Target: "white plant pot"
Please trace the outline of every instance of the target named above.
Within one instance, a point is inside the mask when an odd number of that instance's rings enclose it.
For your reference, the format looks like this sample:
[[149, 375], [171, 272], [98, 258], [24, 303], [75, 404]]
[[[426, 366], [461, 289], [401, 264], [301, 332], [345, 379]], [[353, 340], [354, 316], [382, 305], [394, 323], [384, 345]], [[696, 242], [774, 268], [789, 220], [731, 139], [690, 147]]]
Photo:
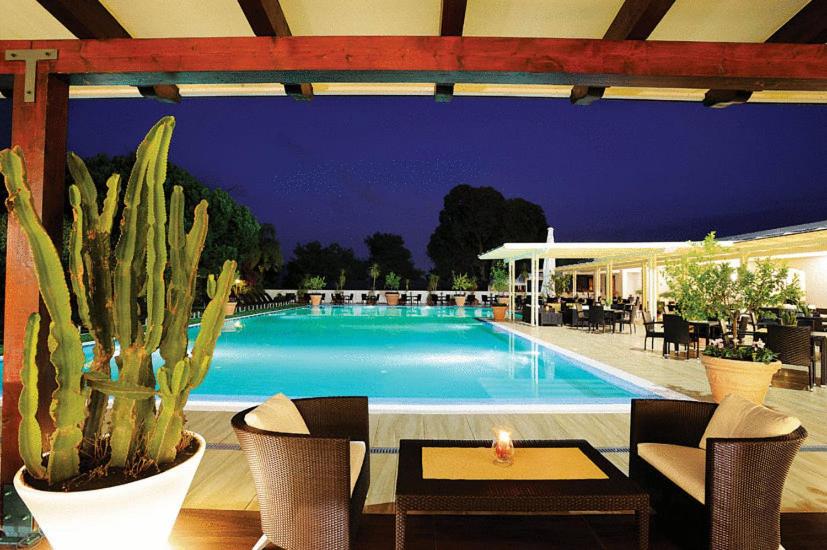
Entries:
[[169, 549], [168, 540], [185, 497], [206, 448], [206, 442], [200, 434], [191, 433], [199, 443], [199, 448], [195, 454], [184, 462], [170, 469], [147, 478], [117, 486], [86, 491], [66, 492], [45, 491], [33, 488], [23, 480], [23, 468], [14, 476], [14, 485], [22, 500], [27, 506], [54, 550], [139, 550]]

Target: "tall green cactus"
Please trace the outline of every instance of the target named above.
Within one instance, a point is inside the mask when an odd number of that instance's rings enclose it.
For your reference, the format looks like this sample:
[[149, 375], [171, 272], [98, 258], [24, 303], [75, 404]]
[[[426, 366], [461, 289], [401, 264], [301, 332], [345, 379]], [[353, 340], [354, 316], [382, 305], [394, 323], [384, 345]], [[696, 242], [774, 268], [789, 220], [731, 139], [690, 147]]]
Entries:
[[[107, 192], [101, 209], [92, 178], [80, 157], [70, 153], [67, 163], [75, 183], [68, 192], [73, 215], [69, 246], [69, 277], [81, 323], [95, 340], [94, 356], [86, 371], [78, 327], [73, 324], [69, 293], [58, 253], [33, 208], [20, 149], [0, 151], [0, 168], [10, 195], [6, 206], [22, 227], [31, 248], [40, 291], [51, 318], [49, 334], [50, 359], [55, 368], [57, 383], [50, 411], [55, 424], [45, 469], [41, 463], [40, 428], [35, 416], [37, 409], [37, 369], [34, 361], [40, 317], [33, 313], [27, 326], [22, 377], [20, 443], [21, 454], [30, 475], [56, 485], [79, 474], [81, 451], [91, 456], [93, 449], [110, 448], [108, 463], [94, 466], [124, 467], [173, 461], [180, 445], [184, 421], [183, 410], [190, 392], [204, 379], [224, 320], [224, 308], [236, 270], [236, 262], [226, 261], [202, 320], [199, 335], [189, 356], [187, 334], [200, 258], [206, 237], [208, 222], [206, 201], [196, 206], [190, 233], [184, 232], [184, 197], [180, 187], [171, 190], [168, 220], [164, 189], [168, 150], [175, 121], [167, 116], [154, 125], [138, 148], [135, 164], [126, 185], [119, 240], [112, 254], [111, 235], [120, 187], [119, 176], [113, 175], [107, 182]], [[151, 356], [159, 348], [164, 363], [155, 374]], [[108, 431], [104, 422], [110, 397], [115, 397]], [[111, 376], [111, 360], [117, 363], [117, 377]], [[116, 357], [116, 340], [121, 350]]]

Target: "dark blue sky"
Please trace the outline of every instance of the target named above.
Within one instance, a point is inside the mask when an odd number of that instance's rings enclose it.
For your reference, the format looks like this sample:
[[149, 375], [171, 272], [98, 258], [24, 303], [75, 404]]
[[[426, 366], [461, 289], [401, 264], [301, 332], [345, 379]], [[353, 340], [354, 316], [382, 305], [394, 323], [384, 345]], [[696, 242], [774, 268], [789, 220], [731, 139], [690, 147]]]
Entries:
[[[827, 106], [757, 104], [714, 110], [690, 103], [601, 101], [587, 107], [572, 107], [567, 100], [458, 97], [450, 104], [438, 104], [428, 97], [317, 97], [309, 104], [286, 98], [187, 98], [179, 105], [166, 105], [147, 100], [75, 100], [70, 105], [70, 148], [82, 155], [128, 153], [156, 118], [172, 113], [178, 120], [170, 158], [211, 186], [221, 186], [252, 210], [260, 220], [274, 223], [288, 257], [296, 243], [310, 240], [337, 241], [364, 255], [363, 237], [377, 230], [402, 234], [421, 268], [429, 264], [425, 249], [446, 192], [457, 183], [494, 186], [508, 197], [521, 197], [541, 204], [559, 240], [650, 240], [699, 238], [713, 228], [723, 235], [827, 219]], [[8, 141], [10, 101], [0, 105], [0, 146]]]

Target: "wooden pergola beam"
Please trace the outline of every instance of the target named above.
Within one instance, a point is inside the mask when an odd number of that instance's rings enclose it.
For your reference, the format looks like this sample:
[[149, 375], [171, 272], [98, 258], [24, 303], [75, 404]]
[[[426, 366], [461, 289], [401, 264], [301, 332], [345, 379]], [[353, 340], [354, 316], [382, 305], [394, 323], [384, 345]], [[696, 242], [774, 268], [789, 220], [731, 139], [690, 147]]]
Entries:
[[[13, 216], [9, 216], [7, 234], [4, 327], [3, 341], [4, 345], [2, 420], [2, 459], [0, 463], [0, 476], [3, 484], [10, 484], [16, 472], [22, 464], [18, 451], [19, 412], [17, 408], [21, 387], [21, 374], [25, 327], [30, 314], [39, 310], [42, 318], [37, 358], [39, 399], [38, 416], [45, 440], [51, 432], [52, 421], [49, 415], [49, 405], [55, 385], [54, 370], [50, 362], [47, 348], [49, 319], [48, 313], [40, 298], [30, 250], [24, 234]], [[35, 102], [24, 102], [24, 78], [21, 74], [14, 79], [12, 106], [12, 143], [22, 148], [26, 163], [27, 178], [30, 186], [34, 205], [54, 242], [61, 242], [65, 195], [64, 186], [68, 116], [68, 82], [62, 77], [38, 69], [35, 85]]]
[[[97, 0], [37, 0], [55, 19], [80, 39], [98, 39], [131, 38], [130, 34], [105, 7]], [[138, 88], [142, 96], [169, 103], [178, 103], [182, 99], [176, 85], [163, 85], [161, 86], [142, 86]]]
[[[283, 37], [291, 37], [292, 33], [279, 0], [237, 0], [251, 28], [256, 36]], [[312, 83], [284, 83], [285, 94], [295, 99], [309, 101], [313, 96]]]
[[[442, 0], [440, 34], [442, 36], [462, 36], [467, 6], [467, 0]], [[435, 88], [435, 100], [439, 103], [446, 103], [452, 101], [454, 89], [454, 83], [448, 82], [437, 82]]]
[[[824, 44], [827, 40], [827, 0], [812, 0], [767, 39], [766, 43]], [[721, 108], [733, 105], [746, 103], [753, 93], [748, 90], [741, 90], [735, 91], [729, 90], [711, 89], [706, 92], [703, 103], [706, 107]]]
[[[198, 83], [289, 82], [327, 81], [338, 82], [450, 82], [652, 87], [718, 88], [722, 89], [827, 91], [827, 45], [718, 43], [647, 41], [611, 41], [578, 39], [398, 36], [305, 36], [284, 38], [255, 37], [24, 41], [0, 41], [0, 49], [57, 48], [58, 59], [43, 62], [52, 73], [66, 74], [73, 85], [139, 85]], [[25, 65], [0, 58], [0, 75], [22, 74]]]
[[[646, 40], [674, 3], [674, 0], [625, 0], [603, 37], [606, 40]], [[570, 95], [570, 102], [575, 105], [589, 105], [603, 97], [606, 87], [584, 86], [574, 86]]]

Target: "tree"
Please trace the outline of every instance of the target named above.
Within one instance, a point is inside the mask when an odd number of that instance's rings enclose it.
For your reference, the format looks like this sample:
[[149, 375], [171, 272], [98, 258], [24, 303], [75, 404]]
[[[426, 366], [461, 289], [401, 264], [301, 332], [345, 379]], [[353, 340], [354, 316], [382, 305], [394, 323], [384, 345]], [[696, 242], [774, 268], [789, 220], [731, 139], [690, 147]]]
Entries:
[[[185, 227], [187, 231], [192, 223], [192, 213], [195, 205], [203, 199], [209, 201], [209, 228], [201, 261], [201, 275], [219, 272], [225, 259], [230, 258], [238, 261], [243, 279], [257, 279], [260, 237], [261, 226], [248, 208], [238, 203], [223, 189], [209, 189], [186, 170], [173, 164], [169, 164], [164, 188], [168, 200], [173, 187], [178, 184], [183, 188], [185, 200]], [[98, 191], [99, 202], [105, 195], [105, 182], [112, 173], [121, 174], [121, 195], [117, 215], [119, 219], [125, 185], [135, 161], [135, 156], [111, 156], [100, 154], [84, 159]], [[119, 235], [118, 229], [114, 227], [112, 238], [115, 243]], [[70, 217], [68, 200], [66, 206], [66, 216]], [[67, 182], [72, 182], [71, 176], [67, 173]]]
[[384, 272], [393, 272], [401, 277], [416, 280], [422, 276], [422, 272], [415, 267], [410, 250], [406, 247], [402, 235], [377, 232], [364, 239], [369, 251], [368, 264], [377, 263]]
[[483, 282], [488, 276], [487, 262], [478, 259], [478, 255], [507, 242], [540, 242], [546, 239], [547, 223], [543, 208], [522, 198], [507, 199], [493, 187], [474, 187], [462, 184], [451, 189], [444, 199], [444, 205], [439, 215], [439, 223], [428, 243], [428, 254], [434, 264], [434, 270], [444, 280], [449, 280], [452, 271], [465, 272]]
[[364, 278], [365, 268], [364, 264], [356, 258], [352, 249], [343, 247], [335, 242], [325, 247], [318, 241], [312, 241], [304, 244], [297, 244], [293, 253], [293, 258], [286, 264], [284, 284], [287, 288], [298, 288], [302, 280], [308, 275], [320, 275], [328, 281], [337, 281], [343, 268], [350, 276], [351, 281]]
[[283, 260], [278, 239], [277, 239], [275, 227], [272, 224], [266, 223], [260, 226], [258, 250], [252, 257], [252, 262], [260, 275], [260, 283], [265, 287], [275, 287], [279, 285], [276, 276], [281, 270], [283, 266]]

